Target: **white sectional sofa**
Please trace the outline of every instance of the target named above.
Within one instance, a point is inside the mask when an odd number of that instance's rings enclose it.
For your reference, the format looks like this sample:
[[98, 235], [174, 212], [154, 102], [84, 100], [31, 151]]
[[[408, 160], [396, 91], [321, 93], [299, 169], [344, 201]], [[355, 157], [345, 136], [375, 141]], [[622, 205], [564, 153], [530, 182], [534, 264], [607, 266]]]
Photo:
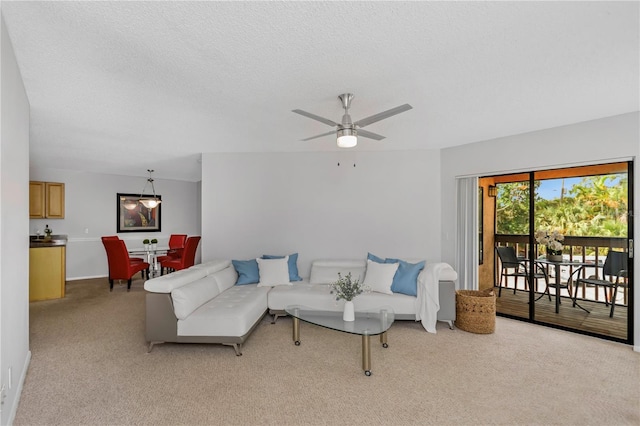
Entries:
[[[273, 315], [273, 324], [279, 316], [285, 315], [284, 309], [288, 305], [302, 305], [317, 309], [341, 311], [345, 301], [336, 301], [328, 284], [336, 281], [339, 271], [343, 276], [349, 273], [354, 277], [365, 277], [367, 264], [366, 260], [317, 260], [312, 262], [310, 277], [286, 285], [264, 286], [260, 284], [236, 285], [238, 274], [230, 260], [215, 260], [146, 281], [144, 287], [146, 291], [146, 338], [150, 352], [155, 344], [167, 342], [190, 343], [216, 343], [233, 346], [237, 356], [241, 354], [242, 345], [266, 313]], [[427, 331], [435, 333], [436, 320], [446, 321], [452, 329], [455, 318], [455, 288], [456, 272], [446, 263], [428, 263], [417, 278], [417, 296], [396, 293], [386, 294], [371, 291], [363, 293], [354, 299], [355, 311], [389, 305], [394, 311], [396, 319], [421, 321]]]
[[146, 339], [149, 344], [148, 351], [152, 350], [154, 344], [167, 342], [190, 343], [217, 343], [233, 346], [237, 355], [241, 355], [240, 349], [242, 344], [265, 314], [267, 307], [268, 287], [246, 286], [236, 286], [237, 274], [229, 260], [219, 260], [205, 263], [146, 281], [144, 287], [146, 291]]

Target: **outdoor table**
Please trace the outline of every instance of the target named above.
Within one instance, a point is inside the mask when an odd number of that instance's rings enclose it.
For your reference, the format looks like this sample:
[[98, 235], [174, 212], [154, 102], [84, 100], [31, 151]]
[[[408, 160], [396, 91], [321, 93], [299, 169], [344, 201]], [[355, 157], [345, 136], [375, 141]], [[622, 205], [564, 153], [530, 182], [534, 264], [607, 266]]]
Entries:
[[[567, 281], [567, 287], [573, 280], [573, 276], [581, 270], [585, 266], [594, 266], [590, 263], [575, 261], [567, 261], [557, 262], [546, 259], [536, 259], [536, 263], [553, 266], [555, 269], [555, 308], [555, 312], [559, 314], [560, 298], [561, 272], [561, 267], [563, 266], [578, 267], [573, 271], [571, 273]], [[573, 306], [577, 306], [586, 312], [590, 312], [576, 302], [576, 296], [572, 296], [573, 302]], [[575, 290], [577, 296], [577, 287]]]

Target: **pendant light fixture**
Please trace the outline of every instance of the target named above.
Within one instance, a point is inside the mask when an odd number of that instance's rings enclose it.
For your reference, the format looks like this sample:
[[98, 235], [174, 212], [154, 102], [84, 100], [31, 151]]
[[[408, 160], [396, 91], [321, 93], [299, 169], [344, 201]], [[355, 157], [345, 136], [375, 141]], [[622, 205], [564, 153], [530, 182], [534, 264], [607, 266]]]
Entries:
[[[139, 202], [143, 205], [148, 209], [152, 209], [158, 206], [162, 202], [156, 195], [155, 189], [152, 176], [153, 170], [148, 168], [149, 176], [146, 182], [141, 194]], [[153, 197], [148, 197], [144, 196], [144, 191], [145, 193], [146, 187], [150, 182], [153, 192]]]
[[[152, 176], [153, 170], [148, 168], [149, 177], [147, 180], [138, 200], [127, 199], [123, 201], [123, 205], [126, 209], [131, 210], [136, 209], [138, 202], [148, 209], [152, 209], [158, 206], [161, 202], [160, 198], [156, 194]], [[143, 195], [144, 194], [149, 183], [151, 184], [153, 195], [152, 197]]]

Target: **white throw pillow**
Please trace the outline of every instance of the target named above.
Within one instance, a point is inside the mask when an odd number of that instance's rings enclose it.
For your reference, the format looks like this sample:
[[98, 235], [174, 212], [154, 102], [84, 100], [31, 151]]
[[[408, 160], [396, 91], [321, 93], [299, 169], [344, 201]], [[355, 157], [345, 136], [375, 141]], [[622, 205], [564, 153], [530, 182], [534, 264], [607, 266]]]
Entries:
[[276, 259], [267, 259], [257, 258], [260, 280], [257, 286], [259, 287], [285, 285], [292, 285], [289, 279], [289, 275], [288, 260], [289, 256], [285, 256], [284, 258]]
[[367, 267], [364, 285], [372, 291], [388, 294], [393, 294], [391, 288], [394, 276], [400, 263], [388, 263], [390, 264], [374, 262], [368, 259], [367, 262]]

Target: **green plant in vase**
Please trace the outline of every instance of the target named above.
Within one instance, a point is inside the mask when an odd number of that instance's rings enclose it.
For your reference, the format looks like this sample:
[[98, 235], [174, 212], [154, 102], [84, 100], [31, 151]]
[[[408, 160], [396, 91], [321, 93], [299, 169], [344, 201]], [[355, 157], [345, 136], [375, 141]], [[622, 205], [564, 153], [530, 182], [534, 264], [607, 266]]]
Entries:
[[330, 294], [336, 294], [336, 302], [343, 298], [345, 301], [343, 316], [343, 321], [355, 321], [355, 316], [353, 299], [358, 295], [365, 291], [365, 287], [360, 283], [359, 279], [353, 279], [351, 273], [349, 273], [344, 277], [342, 277], [341, 273], [338, 273], [338, 280], [330, 285], [331, 290]]
[[353, 279], [350, 272], [344, 277], [342, 277], [341, 273], [337, 273], [339, 278], [335, 283], [330, 284], [331, 290], [331, 294], [336, 294], [336, 300], [344, 299], [346, 301], [351, 301], [358, 295], [364, 292], [364, 286], [360, 283], [358, 279]]

